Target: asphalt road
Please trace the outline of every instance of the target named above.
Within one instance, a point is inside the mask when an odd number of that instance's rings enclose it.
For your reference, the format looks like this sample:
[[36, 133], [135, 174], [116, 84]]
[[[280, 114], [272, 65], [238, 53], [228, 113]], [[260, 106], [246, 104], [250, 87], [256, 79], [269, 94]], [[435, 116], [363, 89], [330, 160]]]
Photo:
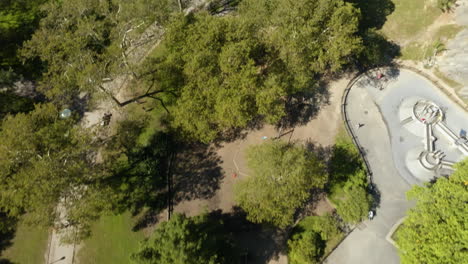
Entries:
[[[399, 257], [396, 248], [385, 239], [392, 227], [402, 218], [413, 203], [406, 200], [405, 195], [406, 191], [410, 189], [412, 184], [420, 184], [421, 182], [411, 174], [402, 161], [406, 155], [405, 148], [400, 146], [401, 136], [398, 131], [402, 129], [398, 120], [398, 106], [406, 97], [415, 96], [431, 99], [442, 106], [447, 113], [447, 124], [455, 129], [464, 124], [468, 124], [468, 114], [452, 102], [427, 80], [413, 72], [405, 70], [401, 70], [396, 72], [394, 77], [380, 91], [378, 82], [366, 81], [366, 77], [356, 83], [350, 90], [345, 108], [352, 129], [365, 152], [373, 174], [372, 180], [380, 193], [380, 204], [376, 211], [376, 217], [371, 221], [366, 221], [359, 227], [353, 230], [348, 236], [327, 259], [324, 263], [333, 264], [368, 264], [383, 263], [388, 264], [399, 263]], [[365, 124], [359, 128], [358, 124]]]

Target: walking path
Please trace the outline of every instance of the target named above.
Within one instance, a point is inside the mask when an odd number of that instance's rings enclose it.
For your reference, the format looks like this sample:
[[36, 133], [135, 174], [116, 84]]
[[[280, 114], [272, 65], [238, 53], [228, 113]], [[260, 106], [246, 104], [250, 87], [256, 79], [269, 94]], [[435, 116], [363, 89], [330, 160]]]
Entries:
[[[404, 216], [406, 211], [412, 206], [412, 202], [406, 201], [405, 194], [412, 184], [420, 184], [422, 180], [414, 176], [410, 171], [406, 162], [408, 148], [408, 144], [423, 144], [422, 140], [415, 143], [409, 132], [405, 131], [399, 119], [399, 108], [404, 99], [410, 97], [419, 97], [436, 102], [445, 111], [447, 124], [454, 129], [464, 124], [468, 124], [468, 115], [427, 80], [408, 70], [394, 71], [393, 78], [383, 83], [373, 80], [363, 75], [350, 90], [345, 101], [344, 109], [347, 115], [350, 130], [357, 138], [371, 168], [372, 174], [372, 180], [380, 194], [380, 203], [377, 209], [375, 218], [371, 221], [365, 221], [363, 227], [355, 229], [338, 247], [327, 259], [324, 263], [354, 264], [395, 263], [399, 263], [399, 259], [396, 249], [386, 238], [395, 223]], [[361, 128], [357, 128], [359, 124], [365, 124]]]

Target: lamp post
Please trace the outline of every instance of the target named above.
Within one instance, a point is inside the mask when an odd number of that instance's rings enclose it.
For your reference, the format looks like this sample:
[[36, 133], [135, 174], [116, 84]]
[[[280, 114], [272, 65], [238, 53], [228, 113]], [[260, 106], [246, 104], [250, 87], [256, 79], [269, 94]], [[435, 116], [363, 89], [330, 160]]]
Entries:
[[70, 109], [67, 108], [63, 110], [60, 113], [60, 118], [65, 119], [69, 118], [70, 117], [72, 113]]

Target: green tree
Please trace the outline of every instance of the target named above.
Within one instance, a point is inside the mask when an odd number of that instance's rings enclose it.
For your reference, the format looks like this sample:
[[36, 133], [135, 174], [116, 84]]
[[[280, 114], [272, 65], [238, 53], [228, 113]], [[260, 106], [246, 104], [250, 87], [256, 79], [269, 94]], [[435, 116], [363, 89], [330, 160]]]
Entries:
[[74, 126], [72, 118], [67, 120], [59, 119], [57, 109], [51, 104], [36, 105], [36, 109], [27, 114], [18, 114], [14, 116], [9, 115], [3, 120], [0, 133], [0, 207], [9, 217], [18, 217], [28, 212], [26, 222], [50, 224], [56, 218], [55, 207], [61, 198], [66, 198], [65, 206], [72, 208], [78, 206], [82, 195], [78, 190], [82, 188], [95, 177], [96, 173], [93, 169], [92, 160], [94, 145], [90, 134]]
[[152, 1], [148, 0], [134, 0], [130, 1], [122, 0], [101, 1], [87, 0], [66, 0], [62, 1], [51, 1], [42, 7], [47, 16], [41, 20], [40, 25], [30, 40], [25, 43], [22, 53], [25, 58], [39, 58], [47, 66], [39, 88], [50, 98], [62, 104], [70, 103], [80, 92], [97, 93], [104, 78], [112, 78], [121, 73], [131, 71], [128, 67], [124, 67], [127, 63], [125, 54], [131, 46], [127, 44], [131, 41], [130, 33], [149, 26], [157, 19], [165, 20], [169, 18], [173, 1], [165, 0]]
[[358, 32], [360, 12], [352, 5], [341, 0], [300, 0], [296, 1], [284, 0], [249, 0], [241, 2], [240, 13], [247, 19], [252, 19], [257, 23], [263, 24], [262, 36], [268, 44], [269, 48], [276, 52], [275, 57], [280, 60], [284, 66], [279, 65], [284, 73], [291, 77], [284, 76], [290, 94], [299, 91], [303, 91], [314, 87], [317, 78], [325, 74], [339, 71], [344, 65], [349, 64], [351, 58], [362, 50], [362, 44]]
[[447, 178], [441, 177], [434, 183], [424, 187], [418, 186], [414, 186], [407, 194], [408, 199], [416, 199], [416, 206], [409, 210], [407, 218], [397, 233], [397, 243], [402, 263], [406, 264], [415, 263], [424, 263], [428, 264], [445, 263], [449, 264], [464, 263], [468, 258], [468, 230], [467, 226], [468, 220], [468, 159], [457, 164], [455, 172]]
[[341, 231], [339, 230], [335, 219], [328, 215], [324, 216], [308, 216], [301, 220], [293, 229], [291, 237], [288, 241], [288, 257], [289, 263], [295, 263], [299, 264], [304, 263], [319, 263], [323, 255], [328, 242], [331, 240], [336, 241], [336, 238], [342, 235]]
[[[40, 16], [40, 6], [48, 0], [4, 0], [0, 2], [0, 45], [2, 48], [0, 51], [0, 70], [7, 70], [12, 67], [16, 71], [23, 67], [17, 56], [17, 49], [21, 46], [22, 42], [29, 38], [37, 26]], [[24, 69], [20, 73], [25, 73]]]
[[309, 231], [294, 235], [292, 239], [288, 241], [288, 262], [292, 264], [312, 264], [319, 263], [320, 258], [323, 254], [324, 247], [324, 243], [319, 234], [315, 232]]
[[312, 188], [322, 188], [327, 180], [327, 176], [324, 167], [313, 154], [307, 151], [304, 147], [291, 145], [280, 141], [274, 141], [250, 147], [247, 151], [247, 157], [248, 165], [252, 172], [251, 176], [235, 185], [235, 198], [237, 202], [247, 213], [247, 219], [253, 222], [260, 223], [270, 223], [282, 228], [286, 227], [293, 223], [293, 218], [296, 211], [310, 196], [310, 192]]
[[330, 170], [329, 197], [336, 207], [338, 213], [346, 222], [353, 223], [357, 223], [366, 217], [371, 207], [373, 201], [372, 196], [367, 193], [368, 184], [367, 174], [362, 160], [358, 151], [349, 138], [344, 136], [338, 137], [334, 147], [330, 161]]
[[367, 215], [371, 207], [372, 198], [367, 192], [365, 188], [355, 186], [348, 189], [344, 189], [343, 192], [336, 193], [332, 200], [336, 207], [338, 213], [345, 222], [352, 223], [356, 223], [362, 221]]
[[[177, 96], [177, 100], [170, 109], [171, 115], [171, 126], [181, 131], [186, 137], [206, 142], [213, 140], [221, 133], [234, 128], [245, 127], [255, 116], [262, 115], [272, 122], [277, 121], [284, 113], [284, 104], [281, 99], [285, 92], [283, 87], [277, 84], [276, 79], [262, 76], [261, 66], [261, 57], [264, 48], [261, 42], [255, 35], [258, 29], [256, 25], [248, 22], [244, 22], [235, 17], [214, 17], [206, 13], [193, 15], [181, 16], [170, 25], [166, 33], [164, 45], [166, 53], [157, 60], [153, 68], [158, 81], [163, 85], [169, 84], [176, 85], [174, 92]], [[169, 79], [182, 80], [184, 82], [165, 82]], [[166, 77], [167, 75], [178, 76], [177, 78]], [[166, 69], [173, 69], [170, 73]], [[168, 90], [163, 86], [161, 90]]]
[[231, 239], [224, 229], [222, 223], [209, 218], [207, 215], [203, 215], [194, 217], [189, 217], [179, 214], [174, 214], [170, 221], [161, 223], [148, 240], [143, 241], [140, 250], [131, 257], [136, 263], [149, 264], [157, 263], [166, 264], [194, 264], [205, 263], [209, 264], [234, 263], [238, 263], [231, 250]]
[[155, 75], [158, 83], [169, 78], [181, 81], [177, 83], [171, 82], [173, 91], [177, 98], [171, 110], [171, 126], [188, 138], [208, 142], [220, 135], [233, 129], [246, 127], [254, 118], [263, 117], [268, 123], [277, 123], [286, 113], [286, 103], [294, 96], [305, 92], [313, 94], [317, 90], [318, 84], [317, 80], [323, 75], [339, 71], [362, 49], [362, 41], [357, 34], [359, 17], [359, 11], [351, 5], [340, 0], [326, 1], [302, 0], [298, 2], [282, 0], [266, 1], [250, 1], [243, 1], [237, 16], [214, 17], [206, 13], [199, 13], [186, 16], [180, 16], [169, 25], [165, 35], [164, 44], [158, 59], [149, 68], [151, 81]]

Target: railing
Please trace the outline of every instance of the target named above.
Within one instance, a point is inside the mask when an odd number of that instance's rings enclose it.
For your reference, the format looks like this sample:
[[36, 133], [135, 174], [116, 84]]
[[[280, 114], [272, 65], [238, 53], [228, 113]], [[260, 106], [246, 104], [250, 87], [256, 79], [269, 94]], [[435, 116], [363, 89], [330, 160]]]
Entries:
[[369, 182], [370, 183], [372, 183], [372, 176], [373, 174], [365, 152], [359, 141], [359, 140], [355, 135], [349, 122], [348, 115], [346, 111], [347, 100], [349, 92], [353, 85], [361, 78], [364, 73], [365, 72], [359, 72], [358, 74], [351, 79], [344, 91], [341, 102], [341, 112], [344, 122], [346, 131], [351, 138], [356, 147], [357, 147], [360, 154], [364, 162], [366, 169]]

